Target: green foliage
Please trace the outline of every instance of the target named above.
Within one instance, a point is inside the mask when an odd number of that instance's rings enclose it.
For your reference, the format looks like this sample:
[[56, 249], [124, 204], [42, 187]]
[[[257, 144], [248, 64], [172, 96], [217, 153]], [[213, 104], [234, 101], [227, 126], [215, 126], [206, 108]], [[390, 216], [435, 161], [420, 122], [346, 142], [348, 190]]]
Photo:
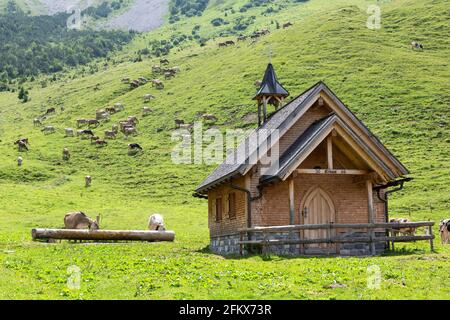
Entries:
[[179, 20], [179, 16], [191, 17], [196, 16], [201, 16], [203, 11], [205, 10], [208, 4], [209, 0], [171, 0], [170, 9], [170, 14], [169, 23], [173, 23]]
[[72, 67], [85, 64], [97, 58], [106, 57], [112, 52], [119, 50], [135, 36], [133, 32], [112, 31], [70, 30], [65, 26], [69, 15], [64, 13], [51, 16], [27, 16], [16, 6], [9, 2], [7, 13], [0, 15], [0, 41], [2, 45], [0, 52], [0, 68], [3, 81], [20, 77], [36, 76], [41, 73], [53, 73], [62, 71], [66, 65]]

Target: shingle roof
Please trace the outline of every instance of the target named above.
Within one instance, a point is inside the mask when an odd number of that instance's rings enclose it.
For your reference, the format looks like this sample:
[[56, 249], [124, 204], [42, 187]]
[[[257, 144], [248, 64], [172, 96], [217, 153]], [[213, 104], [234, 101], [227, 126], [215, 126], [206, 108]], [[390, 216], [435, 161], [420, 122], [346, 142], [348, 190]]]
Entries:
[[263, 95], [276, 95], [285, 97], [289, 96], [289, 92], [278, 82], [273, 66], [270, 62], [266, 69], [262, 83], [260, 87], [255, 96], [255, 98], [256, 98]]
[[[285, 123], [291, 115], [292, 117], [300, 111], [296, 110], [308, 97], [312, 96], [312, 93], [319, 87], [322, 82], [318, 82], [312, 87], [298, 96], [289, 103], [276, 112], [261, 126], [253, 131], [238, 147], [233, 153], [228, 156], [224, 162], [220, 165], [196, 188], [196, 192], [201, 192], [201, 190], [220, 182], [240, 172], [242, 173], [249, 164], [248, 163], [249, 154], [248, 150], [254, 150], [255, 145], [255, 141], [249, 138], [256, 134], [261, 130], [266, 130], [277, 129]], [[240, 162], [231, 161], [234, 159], [244, 159]]]

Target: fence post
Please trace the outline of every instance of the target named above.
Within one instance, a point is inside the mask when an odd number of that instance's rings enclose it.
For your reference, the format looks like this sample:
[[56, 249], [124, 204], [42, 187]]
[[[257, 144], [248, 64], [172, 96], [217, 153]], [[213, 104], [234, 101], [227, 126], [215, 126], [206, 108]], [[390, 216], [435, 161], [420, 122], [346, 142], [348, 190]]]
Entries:
[[240, 239], [239, 250], [241, 256], [243, 256], [243, 243], [242, 245], [243, 237], [243, 233], [244, 232], [240, 231], [240, 236], [239, 234]]
[[434, 252], [433, 236], [433, 234], [432, 227], [431, 225], [427, 228], [429, 228], [430, 242], [430, 248], [431, 252]]

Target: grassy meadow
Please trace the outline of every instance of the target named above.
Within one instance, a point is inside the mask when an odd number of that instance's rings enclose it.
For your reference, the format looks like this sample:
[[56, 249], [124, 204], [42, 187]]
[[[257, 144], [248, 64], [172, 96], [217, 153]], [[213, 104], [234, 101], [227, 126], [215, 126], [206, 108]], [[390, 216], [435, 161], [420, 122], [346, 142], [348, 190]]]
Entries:
[[[367, 6], [374, 1], [352, 0], [312, 0], [305, 3], [287, 2], [281, 10], [267, 16], [260, 14], [265, 8], [253, 8], [242, 14], [257, 17], [246, 33], [265, 26], [272, 32], [253, 43], [249, 40], [228, 48], [218, 48], [217, 43], [223, 39], [209, 40], [203, 48], [193, 42], [185, 42], [167, 56], [172, 66], [179, 66], [181, 71], [175, 78], [165, 81], [165, 90], [155, 90], [150, 83], [131, 91], [120, 81], [124, 76], [152, 78], [151, 66], [160, 60], [144, 58], [142, 62], [132, 62], [137, 50], [144, 48], [150, 40], [179, 32], [188, 33], [196, 23], [205, 34], [219, 34], [222, 27], [214, 28], [209, 21], [224, 14], [224, 8], [242, 6], [246, 1], [213, 1], [201, 17], [190, 18], [139, 36], [105, 68], [102, 60], [92, 74], [81, 67], [58, 75], [58, 80], [43, 87], [39, 82], [47, 77], [26, 84], [31, 101], [22, 104], [15, 93], [0, 93], [0, 299], [450, 299], [450, 245], [444, 246], [436, 239], [434, 253], [430, 253], [427, 242], [396, 244], [397, 252], [378, 257], [356, 258], [294, 258], [273, 256], [223, 257], [210, 253], [206, 201], [191, 197], [194, 189], [215, 165], [174, 164], [170, 157], [175, 142], [171, 140], [175, 118], [193, 122], [203, 113], [212, 113], [218, 117], [217, 124], [205, 123], [204, 128], [251, 128], [256, 124], [246, 122], [247, 116], [257, 110], [252, 98], [254, 81], [261, 78], [272, 50], [272, 61], [280, 80], [293, 97], [322, 79], [410, 170], [414, 180], [390, 197], [390, 216], [438, 221], [450, 215], [450, 81], [450, 53], [448, 3], [443, 0], [398, 0], [382, 2], [381, 30], [366, 29]], [[62, 228], [64, 213], [81, 210], [92, 216], [102, 214], [102, 229], [146, 229], [149, 214], [163, 213], [168, 229], [177, 232], [174, 243], [44, 243], [31, 241], [31, 229], [37, 227]], [[95, 110], [122, 102], [126, 108], [94, 130], [100, 136], [116, 122], [130, 115], [139, 115], [138, 136], [127, 139], [120, 136], [101, 149], [75, 137], [64, 137], [64, 127], [76, 128], [76, 118], [95, 118]], [[58, 110], [43, 123], [57, 127], [57, 133], [46, 135], [33, 126], [33, 120], [50, 107]], [[77, 265], [81, 271], [81, 287], [77, 291], [67, 288], [67, 267]], [[382, 280], [380, 289], [367, 288], [368, 266], [380, 267]], [[12, 143], [20, 137], [29, 137], [31, 151], [19, 153], [25, 159], [22, 168], [17, 166], [18, 150]], [[145, 151], [135, 156], [127, 156], [127, 143], [138, 142]], [[412, 51], [409, 45], [414, 39], [425, 44], [424, 52]], [[274, 21], [295, 23], [290, 29], [274, 29]], [[70, 149], [72, 157], [68, 162], [61, 160], [64, 146]], [[146, 104], [154, 110], [149, 116], [141, 117], [141, 109]], [[84, 188], [85, 175], [93, 176], [92, 187]], [[157, 97], [149, 103], [142, 101], [147, 92]], [[342, 288], [326, 289], [332, 283], [344, 284]]]

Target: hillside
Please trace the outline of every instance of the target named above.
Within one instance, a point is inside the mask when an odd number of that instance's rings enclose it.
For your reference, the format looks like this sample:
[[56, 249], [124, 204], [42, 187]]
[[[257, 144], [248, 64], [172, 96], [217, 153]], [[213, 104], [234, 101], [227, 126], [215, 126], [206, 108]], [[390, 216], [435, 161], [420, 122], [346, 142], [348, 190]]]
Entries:
[[[252, 7], [244, 12], [239, 11], [248, 1], [212, 1], [201, 16], [187, 17], [137, 38], [105, 68], [98, 61], [97, 72], [91, 74], [80, 67], [62, 75], [43, 89], [38, 82], [25, 84], [32, 101], [21, 103], [17, 98], [17, 92], [0, 93], [0, 266], [0, 298], [152, 298], [294, 298], [298, 299], [449, 298], [450, 292], [447, 285], [450, 248], [436, 243], [437, 253], [429, 255], [426, 243], [399, 245], [402, 254], [371, 258], [300, 258], [296, 259], [251, 257], [226, 259], [209, 253], [206, 203], [191, 196], [193, 190], [215, 165], [177, 165], [172, 163], [171, 154], [174, 144], [171, 138], [175, 118], [193, 122], [204, 112], [216, 115], [218, 128], [250, 128], [256, 124], [246, 122], [247, 116], [257, 110], [252, 98], [254, 81], [261, 78], [272, 50], [272, 60], [280, 80], [293, 97], [322, 79], [410, 170], [414, 180], [390, 198], [390, 215], [410, 217], [414, 220], [438, 220], [448, 215], [450, 202], [449, 129], [450, 76], [447, 4], [445, 0], [397, 0], [382, 5], [382, 27], [379, 31], [366, 29], [366, 0], [313, 0], [303, 3], [285, 1], [272, 13], [264, 15], [265, 7]], [[91, 216], [102, 213], [102, 228], [145, 228], [148, 216], [156, 211], [164, 214], [169, 229], [177, 231], [177, 242], [168, 244], [151, 244], [125, 243], [112, 246], [105, 245], [41, 244], [30, 241], [30, 228], [35, 227], [61, 227], [65, 212], [84, 209]], [[95, 117], [95, 111], [117, 102], [123, 103], [127, 108], [94, 131], [101, 133], [126, 115], [140, 116], [139, 135], [134, 138], [113, 140], [103, 149], [77, 138], [64, 138], [64, 127], [75, 127], [77, 118]], [[159, 58], [143, 58], [143, 62], [133, 62], [138, 50], [150, 47], [151, 41], [166, 39], [172, 35], [189, 34], [197, 24], [199, 37], [176, 45], [167, 56], [171, 66], [179, 66], [181, 71], [175, 78], [165, 81], [165, 90], [155, 90], [150, 83], [131, 91], [120, 80], [124, 77], [151, 77], [151, 66], [158, 63]], [[264, 27], [270, 28], [271, 33], [254, 42], [249, 40], [221, 49], [217, 43]], [[366, 266], [378, 264], [383, 270], [384, 282], [382, 290], [374, 291], [366, 288]], [[66, 268], [74, 263], [82, 269], [83, 283], [81, 290], [73, 292], [65, 288]], [[57, 107], [57, 113], [45, 120], [45, 125], [53, 125], [58, 129], [54, 135], [43, 135], [32, 120], [51, 107]], [[30, 138], [30, 151], [22, 154], [24, 166], [18, 169], [16, 162], [18, 154], [13, 142], [20, 137]], [[148, 104], [153, 110], [152, 115], [142, 118], [143, 96], [148, 92], [157, 98]], [[133, 157], [127, 155], [127, 145], [137, 141], [144, 149], [143, 153]], [[334, 290], [322, 288], [333, 281], [344, 282], [347, 287]], [[68, 163], [60, 160], [63, 147], [71, 149], [72, 158]], [[412, 51], [409, 45], [414, 40], [424, 43], [425, 51]], [[243, 30], [232, 28], [249, 17], [253, 21]], [[93, 176], [93, 186], [87, 190], [83, 185], [86, 174]], [[210, 21], [219, 17], [231, 23], [215, 27]], [[292, 21], [293, 27], [276, 29], [276, 22], [282, 23]], [[204, 38], [204, 46], [199, 45], [199, 38]], [[227, 37], [213, 39], [221, 33]]]

